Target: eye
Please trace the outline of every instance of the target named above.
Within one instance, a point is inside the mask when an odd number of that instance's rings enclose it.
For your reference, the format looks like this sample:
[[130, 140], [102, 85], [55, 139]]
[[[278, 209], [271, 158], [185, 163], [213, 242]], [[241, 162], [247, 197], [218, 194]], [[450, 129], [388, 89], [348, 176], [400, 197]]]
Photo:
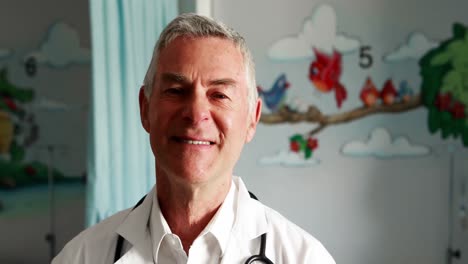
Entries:
[[214, 93], [212, 95], [213, 98], [218, 99], [229, 99], [229, 97], [222, 93], [218, 92]]
[[173, 88], [168, 88], [165, 90], [164, 91], [165, 94], [174, 95], [180, 95], [184, 93], [183, 89], [178, 87], [171, 87]]
[[317, 75], [318, 73], [318, 68], [316, 67], [312, 67], [311, 70], [310, 74], [311, 73], [313, 75]]

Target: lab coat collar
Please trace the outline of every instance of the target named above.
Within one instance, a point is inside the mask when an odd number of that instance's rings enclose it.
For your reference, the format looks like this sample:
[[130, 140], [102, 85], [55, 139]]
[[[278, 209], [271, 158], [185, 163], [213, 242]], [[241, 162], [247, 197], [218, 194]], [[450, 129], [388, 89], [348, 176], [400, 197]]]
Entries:
[[150, 236], [148, 231], [148, 222], [154, 195], [155, 191], [155, 186], [146, 196], [141, 205], [132, 210], [118, 228], [116, 232], [132, 245], [131, 249], [124, 254], [116, 263], [120, 264], [131, 263], [153, 263], [153, 259], [151, 245], [152, 245]]
[[221, 263], [231, 263], [235, 260], [241, 261], [240, 256], [250, 256], [259, 252], [253, 252], [252, 243], [260, 243], [252, 240], [257, 240], [261, 235], [267, 232], [268, 225], [265, 213], [265, 209], [263, 205], [250, 197], [249, 193], [242, 180], [238, 177], [233, 177], [234, 182], [237, 186], [237, 190], [235, 199], [236, 217], [226, 252], [223, 254]]
[[256, 238], [267, 232], [268, 225], [265, 213], [265, 209], [263, 205], [259, 202], [251, 198], [247, 189], [242, 179], [238, 177], [234, 177], [234, 182], [238, 188], [238, 194], [236, 207], [237, 207], [236, 219], [233, 230], [234, 232], [239, 238], [251, 240]]
[[234, 223], [236, 210], [235, 203], [235, 198], [237, 190], [236, 185], [232, 182], [228, 193], [223, 203], [208, 225], [206, 227], [202, 234], [207, 233], [211, 233], [217, 241], [221, 251], [221, 254], [223, 254], [228, 246], [229, 239]]

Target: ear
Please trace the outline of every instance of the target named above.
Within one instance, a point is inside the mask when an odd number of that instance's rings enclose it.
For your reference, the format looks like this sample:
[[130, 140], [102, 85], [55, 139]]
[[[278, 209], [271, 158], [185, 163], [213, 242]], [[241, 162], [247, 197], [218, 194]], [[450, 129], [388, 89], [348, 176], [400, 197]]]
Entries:
[[253, 138], [255, 134], [256, 130], [256, 127], [260, 119], [262, 106], [262, 100], [259, 98], [258, 98], [254, 108], [253, 111], [249, 114], [251, 117], [251, 119], [248, 125], [246, 139], [246, 143], [250, 142]]
[[147, 132], [149, 133], [150, 129], [149, 120], [148, 121], [149, 102], [149, 98], [146, 97], [144, 90], [144, 86], [143, 85], [140, 89], [139, 94], [140, 118], [141, 118], [142, 125]]

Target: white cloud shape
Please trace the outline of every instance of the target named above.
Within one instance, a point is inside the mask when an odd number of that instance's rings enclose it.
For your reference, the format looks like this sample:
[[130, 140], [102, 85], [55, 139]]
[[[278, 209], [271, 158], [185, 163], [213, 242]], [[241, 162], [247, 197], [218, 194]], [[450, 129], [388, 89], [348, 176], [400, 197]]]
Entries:
[[0, 49], [0, 59], [3, 59], [11, 55], [12, 54], [12, 50], [8, 49]]
[[387, 129], [383, 128], [375, 128], [370, 135], [368, 141], [364, 142], [358, 141], [353, 141], [345, 144], [342, 149], [342, 153], [345, 155], [359, 157], [368, 157], [373, 156], [377, 158], [384, 159], [404, 157], [421, 156], [428, 155], [430, 152], [430, 148], [423, 146], [412, 145], [406, 137], [399, 137], [393, 140]]
[[419, 32], [414, 32], [409, 35], [407, 42], [402, 44], [395, 50], [384, 56], [384, 61], [389, 63], [393, 62], [397, 62], [409, 59], [419, 59], [429, 50], [434, 48], [439, 45], [439, 43], [428, 39], [423, 33]]
[[333, 8], [328, 5], [321, 5], [315, 9], [310, 17], [304, 22], [302, 30], [298, 35], [284, 38], [274, 43], [268, 50], [268, 56], [274, 60], [291, 60], [310, 59], [314, 57], [313, 48], [314, 47], [331, 54], [334, 48], [343, 53], [349, 53], [356, 50], [360, 46], [360, 42], [356, 39], [347, 36], [343, 34], [337, 35], [336, 14]]
[[80, 47], [80, 39], [76, 30], [70, 26], [62, 22], [58, 22], [51, 26], [47, 35], [39, 50], [30, 53], [24, 58], [26, 60], [31, 57], [35, 58], [38, 63], [45, 64], [50, 66], [59, 68], [67, 66], [74, 63], [88, 63], [90, 60], [90, 53], [89, 49]]
[[56, 112], [57, 112], [80, 111], [84, 109], [84, 106], [66, 104], [62, 102], [44, 97], [39, 97], [41, 98], [38, 98], [32, 103], [32, 107], [39, 111]]
[[297, 153], [295, 152], [282, 150], [275, 154], [275, 155], [263, 157], [258, 160], [260, 165], [268, 166], [279, 165], [287, 167], [303, 167], [312, 166], [320, 164], [320, 160], [313, 158], [305, 159], [303, 153]]
[[64, 103], [54, 100], [46, 98], [39, 98], [33, 103], [33, 107], [38, 109], [39, 110], [43, 110], [53, 112], [62, 112], [69, 111], [73, 109], [73, 107]]

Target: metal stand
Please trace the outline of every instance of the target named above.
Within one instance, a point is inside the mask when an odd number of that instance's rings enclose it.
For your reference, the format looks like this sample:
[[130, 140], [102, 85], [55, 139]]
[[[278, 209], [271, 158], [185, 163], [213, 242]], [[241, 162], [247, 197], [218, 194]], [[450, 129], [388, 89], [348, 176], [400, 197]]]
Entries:
[[55, 234], [55, 206], [54, 187], [53, 168], [52, 170], [53, 158], [54, 148], [51, 144], [47, 146], [48, 158], [48, 178], [49, 200], [49, 232], [46, 234], [45, 239], [49, 245], [49, 257], [50, 263], [55, 256], [56, 237]]
[[452, 264], [454, 259], [461, 259], [461, 250], [453, 248], [453, 237], [454, 227], [453, 218], [454, 210], [453, 212], [454, 198], [454, 182], [455, 184], [454, 175], [454, 171], [455, 161], [454, 159], [455, 149], [453, 146], [449, 145], [448, 151], [450, 155], [449, 174], [449, 186], [448, 221], [449, 228], [448, 233], [448, 247], [446, 253], [446, 264]]

